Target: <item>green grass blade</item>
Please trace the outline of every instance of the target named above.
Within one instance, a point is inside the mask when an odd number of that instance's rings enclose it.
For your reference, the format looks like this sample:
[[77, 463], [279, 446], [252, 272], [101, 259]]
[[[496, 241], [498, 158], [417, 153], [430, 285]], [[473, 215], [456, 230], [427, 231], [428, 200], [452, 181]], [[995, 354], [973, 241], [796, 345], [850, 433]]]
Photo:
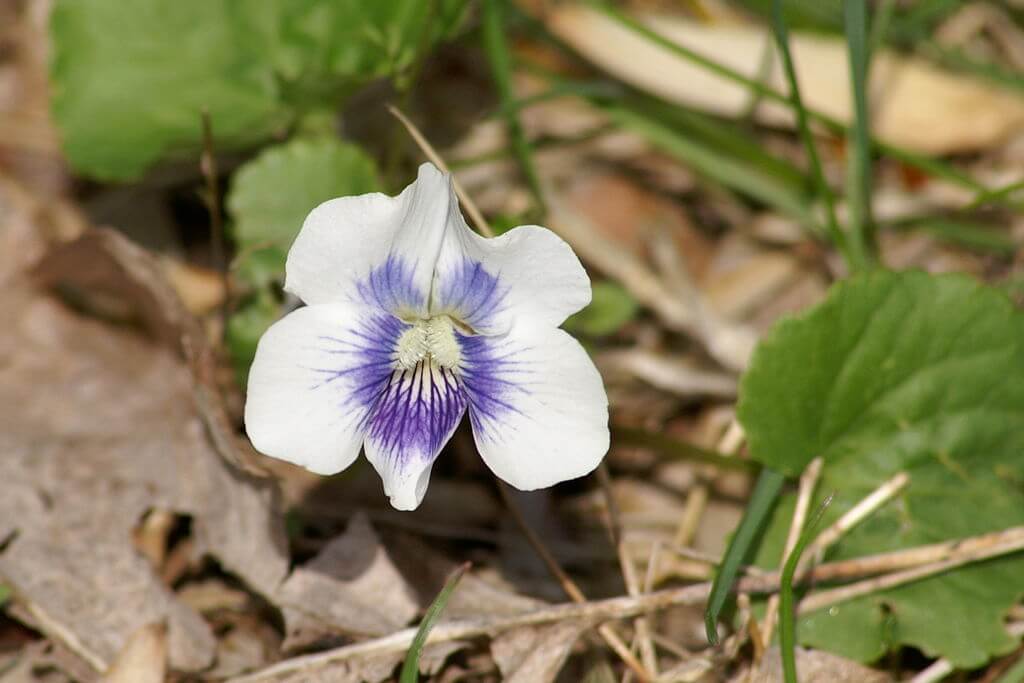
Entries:
[[[732, 82], [742, 85], [760, 97], [792, 107], [792, 103], [788, 97], [769, 87], [682, 45], [670, 40], [627, 15], [617, 8], [601, 0], [590, 0], [590, 4], [616, 22], [680, 57]], [[876, 151], [905, 164], [923, 171], [928, 175], [944, 179], [961, 186], [976, 191], [986, 191], [985, 187], [973, 178], [950, 165], [924, 155], [879, 141], [873, 142]], [[846, 134], [848, 128], [837, 120], [812, 108], [807, 108], [806, 112], [809, 118], [817, 122], [833, 133]]]
[[871, 211], [872, 164], [871, 153], [870, 122], [867, 97], [868, 49], [866, 0], [845, 0], [843, 4], [845, 31], [847, 41], [854, 113], [854, 121], [848, 138], [851, 151], [847, 188], [847, 196], [849, 211], [849, 223], [847, 233], [850, 249], [859, 267], [853, 269], [859, 270], [874, 263], [874, 229]]
[[773, 207], [807, 225], [814, 227], [815, 221], [807, 200], [777, 176], [760, 172], [747, 161], [727, 154], [723, 149], [708, 144], [698, 136], [686, 134], [639, 110], [624, 103], [604, 105], [604, 110], [613, 122], [640, 135], [656, 147], [688, 165], [701, 175], [731, 189]]
[[972, 220], [941, 216], [920, 216], [894, 222], [885, 227], [895, 230], [918, 230], [930, 233], [938, 240], [977, 251], [1004, 257], [1011, 257], [1017, 252], [1018, 244], [1004, 227]]
[[681, 459], [715, 465], [717, 467], [729, 470], [756, 471], [759, 466], [752, 461], [722, 454], [658, 432], [637, 428], [612, 426], [612, 435], [616, 444], [646, 448], [662, 454]]
[[512, 86], [511, 59], [506, 40], [506, 25], [505, 0], [485, 0], [483, 10], [482, 33], [485, 50], [500, 99], [502, 113], [508, 130], [513, 151], [521, 167], [537, 206], [542, 214], [546, 211], [542, 190], [533, 159], [533, 151], [521, 125], [516, 101]]
[[794, 607], [794, 596], [793, 583], [794, 575], [804, 550], [816, 532], [820, 520], [832, 499], [831, 495], [820, 505], [813, 518], [805, 526], [796, 544], [786, 560], [780, 579], [779, 620], [779, 629], [780, 649], [785, 683], [798, 683], [795, 659], [796, 636], [796, 617]]
[[785, 475], [769, 468], [763, 468], [756, 483], [749, 503], [724, 555], [719, 571], [714, 579], [705, 614], [705, 623], [707, 638], [711, 644], [718, 644], [717, 627], [718, 619], [735, 582], [741, 565], [747, 556], [753, 542], [766, 521], [785, 481]]
[[[962, 211], [970, 211], [998, 200], [1006, 198], [1016, 193], [1024, 188], [1024, 178], [1000, 187], [980, 192], [973, 199]], [[1016, 207], [1019, 211], [1021, 207]]]
[[825, 207], [827, 234], [836, 247], [840, 250], [851, 269], [857, 269], [848, 250], [845, 237], [839, 227], [835, 213], [834, 200], [823, 171], [815, 143], [809, 127], [807, 111], [803, 104], [792, 58], [789, 48], [788, 35], [783, 13], [781, 0], [773, 0], [773, 31], [783, 63], [784, 70], [790, 89], [790, 101], [796, 116], [798, 129], [810, 162], [813, 176], [818, 194]]
[[400, 683], [418, 683], [419, 677], [419, 660], [429, 634], [434, 625], [441, 615], [462, 576], [468, 571], [471, 564], [467, 562], [454, 570], [446, 581], [443, 587], [429, 608], [420, 624], [403, 664], [399, 679]]

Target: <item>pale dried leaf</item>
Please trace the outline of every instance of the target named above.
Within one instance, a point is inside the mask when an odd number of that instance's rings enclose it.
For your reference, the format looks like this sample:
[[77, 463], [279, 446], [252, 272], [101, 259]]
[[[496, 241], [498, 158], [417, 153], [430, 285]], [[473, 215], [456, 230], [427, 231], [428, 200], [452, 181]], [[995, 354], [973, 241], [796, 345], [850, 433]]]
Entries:
[[284, 610], [289, 641], [285, 647], [293, 647], [299, 634], [303, 634], [299, 641], [331, 632], [353, 635], [383, 635], [405, 627], [421, 609], [418, 596], [395, 566], [364, 513], [357, 513], [351, 520], [345, 532], [334, 539], [314, 558], [291, 573], [276, 595], [276, 601]]
[[586, 622], [566, 621], [543, 627], [524, 627], [507, 632], [495, 638], [491, 644], [491, 652], [506, 683], [549, 683], [558, 675], [578, 637], [589, 626]]
[[[824, 651], [806, 649], [797, 647], [796, 652], [796, 663], [799, 679], [803, 683], [890, 683], [894, 678], [887, 673], [870, 668], [858, 663]], [[776, 646], [767, 651], [759, 664], [747, 673], [748, 678], [739, 678], [733, 680], [745, 680], [751, 683], [783, 683], [780, 649]]]
[[163, 683], [166, 673], [167, 647], [167, 628], [162, 624], [151, 624], [142, 627], [131, 636], [103, 678], [103, 683]]
[[[870, 87], [874, 116], [872, 131], [885, 142], [928, 154], [945, 154], [982, 149], [1001, 142], [1024, 127], [1024, 99], [978, 79], [942, 71], [923, 60], [880, 50], [873, 56]], [[575, 49], [617, 77], [634, 86], [680, 104], [728, 116], [744, 116], [756, 96], [749, 89], [690, 62], [621, 25], [598, 10], [578, 5], [558, 7], [547, 16], [547, 26]], [[675, 16], [648, 14], [637, 17], [660, 34], [754, 80], [761, 78], [763, 56], [772, 38], [766, 28], [752, 25], [708, 25]], [[793, 33], [789, 39], [804, 102], [810, 107], [844, 122], [852, 120], [846, 45], [842, 38]], [[774, 125], [793, 125], [793, 116], [787, 106], [762, 100], [755, 109], [756, 119]], [[784, 93], [788, 89], [777, 54], [764, 84]]]

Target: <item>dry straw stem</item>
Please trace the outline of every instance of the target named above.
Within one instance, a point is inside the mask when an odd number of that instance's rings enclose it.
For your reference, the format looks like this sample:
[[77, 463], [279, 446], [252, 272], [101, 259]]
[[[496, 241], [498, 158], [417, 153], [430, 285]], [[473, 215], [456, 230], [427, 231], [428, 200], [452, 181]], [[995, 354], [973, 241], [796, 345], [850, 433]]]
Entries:
[[479, 209], [454, 175], [450, 174], [448, 166], [421, 132], [400, 110], [392, 105], [387, 105], [388, 111], [401, 122], [426, 157], [430, 161], [442, 171], [451, 175], [452, 181], [454, 187], [463, 207], [478, 231], [486, 237], [495, 237], [494, 233]]
[[846, 533], [900, 492], [909, 483], [909, 477], [906, 472], [900, 472], [885, 482], [874, 491], [859, 502], [819, 535], [810, 545], [796, 572], [796, 576], [800, 576], [810, 562], [819, 562], [827, 550]]
[[[635, 566], [626, 549], [623, 539], [621, 517], [614, 493], [611, 476], [606, 465], [603, 461], [597, 468], [597, 476], [606, 500], [609, 528], [627, 591], [630, 596], [637, 597], [641, 593]], [[657, 660], [647, 619], [642, 616], [635, 620], [636, 641], [638, 642], [644, 668], [649, 676], [657, 677]]]
[[[635, 597], [627, 596], [598, 601], [555, 605], [519, 615], [456, 620], [438, 624], [427, 639], [427, 644], [492, 636], [516, 628], [541, 625], [572, 619], [595, 623], [632, 617], [673, 606], [691, 606], [705, 604], [712, 584], [705, 582], [684, 587], [668, 589]], [[959, 565], [1003, 555], [1024, 549], [1024, 526], [949, 543], [913, 549], [818, 567], [807, 575], [810, 580], [836, 573], [834, 567], [855, 562], [873, 570], [882, 565], [880, 558], [895, 566], [901, 566], [911, 558], [930, 563], [909, 572], [900, 572], [876, 578], [871, 581], [886, 580], [879, 588], [886, 588], [937, 573]], [[407, 628], [387, 636], [321, 652], [289, 659], [252, 674], [232, 679], [232, 683], [254, 683], [271, 680], [279, 676], [318, 669], [336, 662], [406, 652], [417, 632], [415, 628]], [[756, 593], [770, 592], [778, 589], [778, 575], [742, 578], [737, 584], [737, 591]], [[945, 561], [930, 562], [941, 548], [947, 548]], [[817, 597], [814, 610], [831, 604]], [[834, 595], [835, 603], [858, 595]], [[810, 611], [801, 604], [801, 611]], [[899, 582], [888, 578], [898, 576]]]
[[965, 540], [954, 545], [947, 559], [875, 577], [837, 588], [819, 591], [810, 594], [801, 601], [798, 608], [799, 613], [804, 614], [841, 602], [930, 576], [973, 562], [1018, 551], [1024, 550], [1024, 527], [1014, 527], [1005, 531]]
[[[690, 545], [695, 535], [710, 495], [709, 485], [703, 479], [693, 486], [687, 497], [683, 514], [674, 536], [673, 543], [677, 546], [686, 546]], [[724, 455], [729, 456], [735, 455], [742, 444], [744, 437], [742, 429], [737, 420], [733, 417], [716, 445], [716, 450]]]
[[[785, 565], [799, 540], [804, 528], [815, 488], [819, 479], [824, 460], [819, 456], [811, 461], [800, 477], [798, 496], [780, 563], [780, 571]], [[770, 643], [775, 625], [779, 604], [779, 595], [772, 595], [769, 599], [761, 630], [761, 636], [764, 643]]]
[[[560, 584], [567, 596], [578, 604], [588, 604], [585, 596], [577, 585], [558, 563], [554, 556], [526, 521], [511, 495], [506, 484], [498, 480], [499, 489], [504, 500], [514, 519], [530, 544], [542, 559], [548, 569]], [[597, 631], [609, 646], [638, 677], [642, 681], [652, 680], [644, 665], [632, 654], [631, 650], [610, 624], [602, 624]]]

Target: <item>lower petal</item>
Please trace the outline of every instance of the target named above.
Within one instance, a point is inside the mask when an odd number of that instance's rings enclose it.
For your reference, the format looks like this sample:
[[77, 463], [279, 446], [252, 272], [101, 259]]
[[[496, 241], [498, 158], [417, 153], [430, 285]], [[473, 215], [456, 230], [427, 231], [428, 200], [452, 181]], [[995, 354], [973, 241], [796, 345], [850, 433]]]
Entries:
[[477, 446], [483, 460], [498, 477], [521, 490], [534, 490], [588, 474], [599, 464], [609, 447], [608, 410], [607, 397], [598, 371], [582, 346], [568, 334], [560, 329], [517, 326], [501, 337], [461, 337], [463, 360], [461, 375], [469, 402], [469, 413]]
[[246, 430], [255, 448], [264, 454], [291, 462], [320, 474], [333, 474], [346, 468], [357, 456], [364, 437], [367, 415], [386, 384], [391, 372], [391, 352], [398, 337], [408, 326], [388, 314], [350, 304], [336, 303], [300, 308], [272, 325], [260, 340], [249, 376], [245, 414]]
[[428, 360], [423, 360], [411, 369], [394, 371], [367, 419], [366, 456], [381, 476], [386, 494], [396, 509], [412, 510], [419, 506], [425, 494], [434, 461], [455, 430], [466, 408], [466, 398], [453, 373]]

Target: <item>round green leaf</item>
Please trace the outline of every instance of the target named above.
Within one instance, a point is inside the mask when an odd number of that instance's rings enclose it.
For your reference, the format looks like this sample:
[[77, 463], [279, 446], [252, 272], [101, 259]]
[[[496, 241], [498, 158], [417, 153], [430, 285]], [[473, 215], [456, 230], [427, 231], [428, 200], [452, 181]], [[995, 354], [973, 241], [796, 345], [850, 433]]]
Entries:
[[[903, 493], [841, 539], [830, 557], [843, 559], [987, 532], [1024, 524], [1024, 334], [1024, 318], [1003, 294], [961, 275], [874, 272], [837, 284], [824, 302], [799, 317], [782, 322], [761, 342], [743, 379], [738, 414], [747, 434], [752, 458], [794, 476], [816, 455], [825, 459], [817, 498], [837, 492], [824, 522], [828, 524], [894, 474], [906, 470], [911, 482]], [[801, 619], [801, 642], [868, 660], [902, 644], [911, 644], [934, 656], [946, 656], [958, 666], [973, 667], [1014, 646], [1002, 625], [1003, 613], [1023, 593], [1024, 560], [1018, 555], [978, 564], [852, 601]], [[791, 507], [779, 505], [759, 554], [759, 562], [777, 566]]]
[[612, 282], [598, 282], [593, 285], [592, 290], [593, 294], [591, 303], [566, 321], [565, 326], [567, 330], [593, 337], [607, 336], [617, 331], [636, 316], [639, 306], [635, 299], [621, 286]]
[[267, 149], [240, 169], [235, 175], [227, 200], [228, 209], [233, 220], [233, 235], [240, 248], [263, 249], [269, 247], [287, 250], [299, 230], [306, 215], [321, 202], [340, 196], [362, 194], [380, 189], [374, 161], [355, 146], [325, 137], [312, 139], [299, 139]]

